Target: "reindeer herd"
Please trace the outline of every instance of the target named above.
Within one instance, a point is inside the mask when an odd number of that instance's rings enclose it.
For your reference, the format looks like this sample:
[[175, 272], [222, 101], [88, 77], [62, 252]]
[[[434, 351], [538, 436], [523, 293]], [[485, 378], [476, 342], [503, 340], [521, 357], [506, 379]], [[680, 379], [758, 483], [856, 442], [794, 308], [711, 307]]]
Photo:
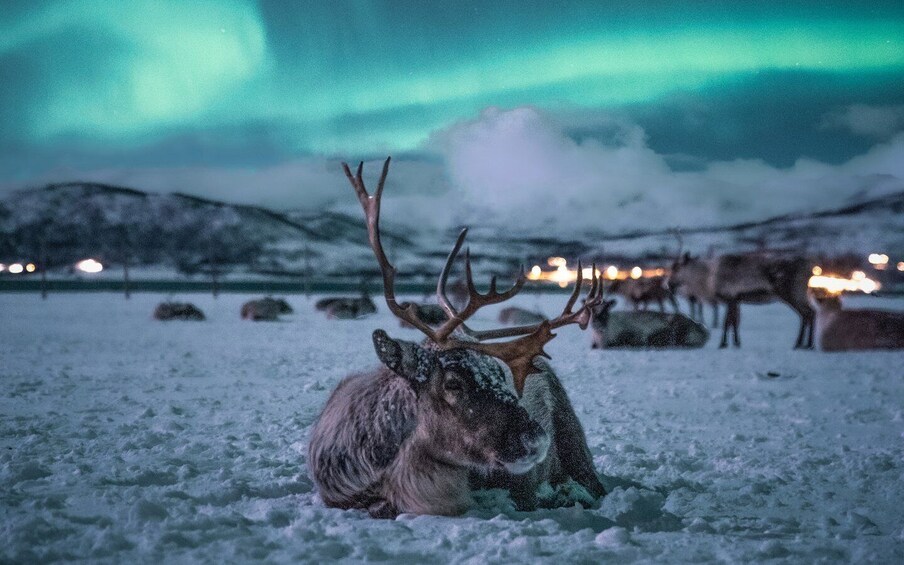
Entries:
[[[750, 255], [727, 255], [704, 261], [679, 252], [668, 279], [615, 285], [609, 290], [628, 299], [634, 310], [613, 313], [614, 300], [604, 298], [604, 283], [594, 265], [589, 289], [579, 305], [584, 278], [579, 275], [560, 315], [550, 319], [537, 312], [508, 306], [500, 312], [501, 329], [474, 330], [466, 324], [481, 308], [505, 302], [519, 293], [527, 280], [523, 271], [510, 289], [498, 292], [494, 276], [485, 295], [474, 284], [469, 253], [464, 253], [465, 278], [457, 286], [457, 299], [450, 298], [448, 278], [468, 232], [462, 230], [439, 276], [434, 308], [395, 299], [396, 270], [383, 251], [379, 228], [381, 201], [390, 163], [387, 158], [374, 193], [369, 193], [362, 178], [363, 162], [354, 174], [344, 162], [342, 167], [364, 211], [369, 242], [382, 274], [385, 305], [406, 326], [415, 328], [426, 337], [420, 344], [393, 338], [380, 328], [373, 333], [374, 350], [381, 364], [377, 369], [350, 374], [335, 387], [313, 428], [308, 447], [308, 469], [326, 506], [367, 511], [372, 517], [391, 518], [402, 513], [456, 515], [469, 509], [475, 488], [504, 488], [520, 511], [549, 506], [591, 504], [606, 493], [594, 466], [581, 424], [543, 348], [555, 335], [552, 331], [569, 324], [592, 329], [592, 347], [702, 347], [710, 332], [702, 323], [702, 303], [726, 306], [721, 347], [727, 346], [730, 329], [736, 346], [740, 346], [740, 304], [781, 300], [801, 316], [796, 347], [812, 348], [815, 327], [824, 349], [901, 347], [904, 315], [871, 310], [842, 312], [836, 302], [814, 301], [819, 307], [813, 310], [806, 291], [810, 265], [804, 259]], [[676, 311], [675, 291], [691, 299], [691, 317]], [[858, 339], [845, 338], [848, 325], [858, 329]], [[659, 312], [647, 310], [650, 301], [659, 303]], [[665, 313], [666, 300], [676, 312]]]
[[[813, 348], [814, 342], [825, 351], [904, 348], [904, 313], [875, 310], [843, 310], [837, 297], [809, 294], [808, 282], [812, 266], [805, 258], [756, 254], [727, 254], [702, 260], [680, 250], [667, 277], [619, 281], [606, 285], [594, 265], [589, 283], [579, 275], [560, 313], [554, 317], [511, 306], [499, 311], [500, 328], [476, 331], [467, 324], [481, 309], [506, 302], [520, 293], [527, 279], [522, 271], [511, 288], [500, 292], [493, 277], [485, 294], [476, 290], [468, 250], [463, 251], [465, 277], [451, 284], [448, 279], [465, 242], [467, 230], [461, 231], [438, 278], [434, 305], [398, 301], [395, 294], [396, 269], [385, 254], [380, 235], [381, 198], [391, 162], [387, 157], [375, 191], [369, 193], [362, 178], [363, 162], [354, 174], [344, 162], [342, 167], [363, 209], [369, 243], [382, 276], [383, 301], [402, 326], [417, 329], [423, 336], [421, 343], [394, 338], [381, 328], [373, 331], [373, 346], [380, 365], [372, 370], [354, 370], [334, 388], [312, 429], [307, 450], [307, 468], [325, 506], [361, 510], [376, 518], [392, 518], [404, 513], [458, 515], [471, 507], [475, 489], [505, 488], [519, 511], [554, 506], [591, 505], [607, 493], [594, 466], [583, 428], [543, 346], [556, 337], [554, 330], [569, 325], [591, 329], [591, 348], [698, 348], [706, 344], [710, 331], [703, 322], [703, 304], [713, 309], [712, 326], [717, 326], [720, 305], [725, 305], [720, 347], [740, 346], [740, 304], [786, 303], [801, 319], [794, 348]], [[364, 287], [360, 297], [336, 297], [317, 301], [316, 308], [332, 319], [357, 319], [376, 312], [376, 306]], [[251, 320], [272, 320], [291, 310], [286, 302], [268, 297], [243, 304], [241, 316]], [[617, 311], [605, 292], [624, 298], [632, 309]], [[690, 316], [679, 312], [676, 294], [685, 297], [690, 304]], [[171, 304], [158, 310], [190, 311], [183, 305]]]

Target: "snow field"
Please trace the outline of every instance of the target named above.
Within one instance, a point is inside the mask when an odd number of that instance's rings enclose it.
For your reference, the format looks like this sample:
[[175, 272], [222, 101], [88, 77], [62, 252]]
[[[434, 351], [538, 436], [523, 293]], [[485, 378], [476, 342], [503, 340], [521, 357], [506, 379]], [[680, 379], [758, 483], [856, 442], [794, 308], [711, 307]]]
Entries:
[[[0, 295], [0, 561], [25, 562], [79, 559], [125, 562], [323, 561], [550, 562], [651, 561], [904, 562], [904, 355], [900, 352], [830, 354], [791, 350], [798, 324], [790, 310], [780, 304], [743, 308], [741, 330], [744, 349], [717, 350], [717, 335], [700, 351], [591, 351], [588, 336], [566, 327], [547, 348], [584, 426], [598, 471], [610, 494], [589, 511], [578, 507], [517, 513], [502, 491], [479, 492], [477, 506], [463, 517], [403, 516], [393, 521], [374, 521], [361, 512], [325, 509], [306, 473], [306, 436], [333, 386], [345, 375], [376, 364], [369, 334], [379, 326], [395, 337], [419, 339], [417, 331], [401, 329], [382, 304], [378, 316], [351, 322], [325, 320], [303, 296], [287, 296], [297, 313], [276, 324], [240, 321], [239, 308], [248, 295], [183, 295], [207, 313], [207, 322], [154, 322], [149, 315], [162, 295], [138, 294], [128, 301], [115, 294], [53, 294], [46, 302], [26, 293]], [[526, 295], [512, 302], [554, 315], [566, 297]], [[866, 298], [850, 301], [860, 305], [904, 309], [901, 300]], [[494, 311], [488, 308], [475, 325], [493, 325]]]

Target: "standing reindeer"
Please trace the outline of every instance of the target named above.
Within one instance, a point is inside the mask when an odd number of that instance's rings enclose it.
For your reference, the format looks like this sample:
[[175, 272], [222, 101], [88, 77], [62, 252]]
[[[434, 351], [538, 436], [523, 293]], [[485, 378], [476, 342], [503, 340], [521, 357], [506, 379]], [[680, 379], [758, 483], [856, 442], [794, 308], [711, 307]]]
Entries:
[[685, 279], [683, 272], [688, 269], [695, 270], [705, 270], [709, 272], [709, 286], [715, 299], [726, 304], [726, 311], [720, 348], [727, 348], [729, 328], [733, 331], [734, 346], [739, 346], [740, 303], [763, 304], [779, 299], [791, 307], [800, 317], [800, 328], [794, 348], [812, 348], [814, 313], [808, 302], [807, 292], [812, 266], [809, 261], [801, 257], [775, 257], [759, 254], [724, 254], [707, 260], [691, 258], [688, 254], [680, 255], [672, 267], [672, 284], [678, 288]]
[[665, 284], [665, 277], [658, 276], [633, 279], [622, 279], [614, 280], [609, 286], [609, 291], [625, 298], [631, 305], [634, 310], [647, 310], [649, 303], [655, 301], [658, 305], [661, 312], [665, 312], [664, 302], [668, 300], [674, 311], [678, 312], [678, 305], [671, 290]]
[[[574, 323], [585, 329], [593, 308], [599, 304], [602, 285], [595, 276], [583, 306], [572, 312], [581, 291], [580, 279], [559, 317], [535, 325], [476, 332], [466, 327], [465, 322], [482, 307], [507, 301], [521, 290], [526, 280], [523, 272], [511, 289], [497, 293], [494, 277], [486, 294], [479, 293], [473, 284], [469, 254], [465, 251], [467, 301], [459, 310], [446, 295], [447, 279], [467, 233], [463, 229], [437, 281], [437, 299], [449, 318], [436, 329], [421, 320], [412, 304], [403, 308], [395, 299], [394, 282], [396, 271], [384, 253], [379, 230], [380, 201], [390, 162], [387, 158], [375, 194], [369, 195], [362, 180], [362, 163], [354, 177], [346, 164], [342, 164], [365, 212], [370, 243], [382, 271], [386, 303], [391, 313], [422, 331], [428, 339], [422, 344], [392, 339], [381, 329], [373, 333], [375, 350], [383, 366], [375, 370], [346, 377], [334, 390], [314, 427], [308, 447], [308, 467], [324, 503], [329, 507], [366, 509], [373, 517], [393, 517], [401, 513], [457, 515], [472, 505], [471, 489], [482, 486], [506, 486], [521, 509], [536, 507], [536, 488], [546, 481], [556, 486], [573, 481], [585, 488], [589, 497], [598, 498], [606, 493], [595, 472], [583, 430], [557, 377], [542, 359], [544, 345], [554, 337], [552, 330]], [[517, 338], [506, 342], [489, 341], [503, 338]]]
[[824, 351], [837, 351], [883, 349], [904, 349], [904, 312], [869, 309], [842, 310], [840, 295], [815, 294], [811, 296], [816, 312], [815, 328], [818, 347]]
[[714, 328], [718, 327], [718, 302], [711, 284], [712, 280], [710, 270], [711, 264], [707, 261], [699, 260], [693, 261], [689, 253], [684, 253], [680, 260], [682, 268], [676, 271], [674, 264], [667, 283], [673, 293], [680, 293], [686, 297], [690, 305], [691, 318], [702, 323], [704, 322], [704, 303], [711, 305], [713, 314], [711, 326]]

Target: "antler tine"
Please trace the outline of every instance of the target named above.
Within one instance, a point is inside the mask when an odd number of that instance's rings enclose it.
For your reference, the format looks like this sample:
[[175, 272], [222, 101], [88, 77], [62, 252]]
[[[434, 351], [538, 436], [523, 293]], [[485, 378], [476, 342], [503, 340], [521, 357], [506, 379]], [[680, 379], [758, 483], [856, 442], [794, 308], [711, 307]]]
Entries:
[[591, 319], [593, 309], [601, 303], [602, 299], [602, 285], [596, 271], [595, 262], [593, 266], [591, 280], [591, 286], [585, 298], [583, 305], [575, 312], [570, 311], [577, 299], [583, 277], [579, 264], [579, 268], [577, 282], [573, 293], [562, 313], [559, 317], [549, 321], [551, 329], [555, 329], [569, 324], [576, 323], [584, 330]]
[[353, 188], [362, 206], [367, 213], [369, 195], [367, 193], [362, 183], [359, 182], [360, 176], [360, 172], [358, 177], [353, 176], [347, 162], [341, 162], [344, 172]]
[[582, 264], [579, 259], [577, 263], [576, 279], [576, 283], [573, 291], [562, 313], [571, 313], [571, 309], [574, 305], [579, 297], [583, 281], [583, 273]]
[[[449, 318], [436, 332], [438, 339], [444, 340], [482, 307], [506, 301], [516, 295], [523, 287], [526, 281], [526, 277], [522, 268], [517, 279], [511, 288], [503, 292], [498, 292], [496, 285], [496, 276], [492, 277], [489, 290], [486, 294], [482, 294], [477, 290], [473, 280], [473, 272], [470, 259], [469, 248], [465, 252], [465, 262], [466, 284], [468, 291], [468, 301], [463, 310], [459, 311], [452, 305], [445, 292], [445, 288], [452, 265], [460, 249], [467, 231], [465, 228], [461, 233], [457, 242], [449, 256], [440, 277], [437, 290], [438, 301], [446, 312]], [[479, 333], [467, 328], [466, 332], [470, 334]]]
[[407, 322], [421, 331], [429, 338], [435, 340], [435, 334], [430, 326], [421, 321], [417, 315], [415, 305], [411, 304], [403, 308], [397, 301], [394, 294], [394, 278], [397, 270], [389, 261], [382, 246], [379, 227], [380, 206], [383, 187], [388, 173], [390, 158], [386, 158], [378, 187], [373, 196], [368, 194], [362, 178], [363, 168], [363, 162], [359, 163], [356, 173], [354, 177], [347, 163], [342, 162], [343, 169], [357, 195], [365, 214], [369, 242], [382, 272], [385, 299], [388, 307], [394, 315]]
[[391, 156], [388, 156], [384, 163], [381, 175], [374, 195], [376, 199], [380, 199], [381, 197], [387, 176], [391, 159]]
[[[577, 320], [580, 326], [585, 329], [593, 309], [602, 302], [602, 296], [603, 286], [600, 278], [597, 274], [596, 264], [594, 262], [591, 283], [591, 287], [584, 300], [584, 307], [573, 313], [571, 311], [579, 296], [581, 287], [582, 271], [579, 263], [579, 271], [580, 275], [573, 290], [568, 302], [563, 310], [563, 315], [552, 321], [560, 320], [564, 316], [571, 316], [572, 321]], [[525, 336], [534, 332], [539, 328], [541, 324], [526, 325], [489, 330], [474, 330], [463, 324], [462, 328], [467, 335], [480, 341], [499, 339], [509, 337]], [[570, 322], [563, 322], [551, 327], [556, 328], [565, 325]], [[578, 319], [586, 312], [586, 322]], [[523, 264], [521, 270], [523, 274]]]
[[438, 304], [443, 308], [450, 320], [458, 316], [458, 312], [451, 302], [448, 298], [446, 292], [446, 287], [451, 270], [455, 259], [459, 252], [467, 234], [468, 228], [463, 228], [458, 237], [455, 244], [449, 254], [442, 270], [437, 285], [436, 291]]

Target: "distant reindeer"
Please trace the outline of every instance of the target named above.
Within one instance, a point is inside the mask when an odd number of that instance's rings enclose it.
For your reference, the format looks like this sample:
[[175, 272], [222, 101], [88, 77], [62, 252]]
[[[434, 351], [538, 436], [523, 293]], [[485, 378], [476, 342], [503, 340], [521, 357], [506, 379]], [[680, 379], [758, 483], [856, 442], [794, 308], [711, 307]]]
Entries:
[[281, 314], [293, 313], [293, 309], [289, 305], [284, 299], [278, 299], [270, 297], [249, 301], [243, 304], [241, 308], [241, 318], [256, 321], [276, 321]]
[[596, 308], [591, 324], [591, 348], [699, 348], [705, 345], [709, 337], [709, 332], [706, 327], [696, 322], [684, 314], [647, 311], [610, 311], [616, 301], [608, 300]]
[[500, 310], [498, 317], [499, 322], [506, 325], [518, 325], [535, 324], [540, 323], [548, 319], [546, 316], [541, 313], [532, 311], [517, 307], [507, 307]]
[[705, 303], [711, 305], [713, 314], [712, 321], [712, 328], [718, 327], [718, 301], [712, 287], [711, 265], [709, 261], [693, 260], [688, 252], [680, 258], [682, 268], [675, 270], [673, 265], [673, 269], [668, 279], [668, 285], [672, 292], [681, 294], [687, 298], [690, 305], [691, 318], [702, 323], [704, 319], [703, 307]]
[[191, 303], [163, 302], [156, 307], [153, 313], [153, 318], [162, 321], [178, 320], [199, 321], [205, 320], [205, 316], [202, 311]]
[[816, 341], [819, 348], [824, 351], [873, 350], [880, 349], [904, 349], [904, 312], [870, 309], [842, 309], [840, 296], [813, 293], [810, 297], [816, 312], [815, 324], [816, 332]]
[[326, 307], [325, 311], [327, 319], [358, 319], [376, 313], [376, 306], [369, 296], [358, 298], [348, 298], [335, 300]]
[[[459, 310], [446, 295], [447, 279], [467, 233], [463, 229], [438, 279], [437, 298], [448, 319], [435, 329], [420, 319], [413, 304], [403, 308], [396, 300], [394, 286], [396, 271], [384, 253], [379, 230], [380, 201], [389, 166], [387, 158], [374, 195], [366, 193], [360, 164], [354, 177], [346, 164], [342, 165], [365, 211], [370, 243], [382, 271], [386, 304], [394, 315], [419, 329], [428, 339], [422, 344], [392, 339], [381, 329], [373, 333], [374, 347], [383, 367], [345, 378], [334, 390], [314, 427], [308, 447], [308, 468], [324, 503], [329, 507], [366, 509], [373, 517], [393, 517], [401, 513], [452, 515], [463, 513], [472, 503], [472, 488], [487, 486], [505, 486], [521, 509], [532, 509], [537, 503], [536, 488], [547, 481], [554, 486], [574, 481], [585, 489], [591, 499], [606, 493], [595, 472], [583, 430], [557, 377], [542, 359], [543, 345], [554, 337], [553, 330], [572, 323], [586, 328], [593, 308], [599, 304], [601, 285], [595, 276], [583, 307], [572, 312], [581, 290], [580, 280], [560, 316], [536, 325], [478, 332], [466, 327], [464, 323], [482, 307], [506, 301], [522, 289], [526, 279], [523, 272], [511, 289], [497, 293], [494, 277], [486, 294], [478, 293], [472, 280], [469, 256], [465, 253], [468, 299]], [[486, 342], [503, 338], [517, 338], [506, 342]]]
[[[439, 326], [446, 322], [448, 318], [444, 309], [437, 304], [423, 303], [401, 302], [399, 306], [405, 309], [413, 306], [416, 314], [419, 319], [430, 326]], [[413, 328], [414, 326], [404, 320], [400, 320], [400, 326], [406, 328]]]
[[725, 254], [706, 260], [692, 258], [688, 255], [681, 255], [672, 266], [672, 284], [681, 284], [685, 269], [705, 269], [710, 273], [709, 286], [717, 300], [727, 305], [720, 348], [727, 347], [729, 329], [733, 331], [734, 346], [739, 346], [740, 303], [763, 304], [779, 299], [789, 305], [800, 317], [800, 328], [794, 348], [811, 348], [813, 341], [813, 310], [808, 303], [807, 292], [812, 266], [808, 260], [802, 257], [776, 257], [753, 253], [749, 254]]
[[357, 319], [377, 312], [376, 306], [370, 296], [366, 285], [362, 281], [360, 297], [329, 297], [318, 300], [315, 304], [316, 309], [324, 312], [329, 319]]
[[661, 276], [633, 279], [625, 279], [615, 280], [610, 283], [608, 290], [625, 298], [634, 310], [646, 310], [650, 302], [657, 302], [660, 311], [665, 311], [664, 302], [668, 301], [676, 313], [679, 309], [673, 294], [667, 287], [665, 277]]

